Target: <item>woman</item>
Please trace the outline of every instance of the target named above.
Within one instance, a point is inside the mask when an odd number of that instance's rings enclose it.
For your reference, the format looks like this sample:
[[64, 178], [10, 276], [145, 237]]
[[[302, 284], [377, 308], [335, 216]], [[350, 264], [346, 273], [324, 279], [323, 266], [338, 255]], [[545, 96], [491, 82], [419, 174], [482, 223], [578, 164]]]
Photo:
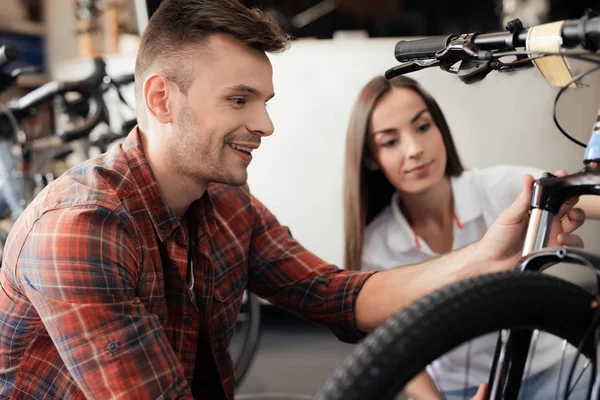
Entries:
[[[504, 166], [465, 170], [456, 151], [448, 125], [436, 101], [414, 80], [403, 76], [388, 80], [383, 77], [375, 77], [363, 88], [351, 114], [346, 145], [345, 176], [345, 264], [347, 269], [386, 269], [423, 261], [481, 239], [493, 220], [519, 195], [524, 177], [527, 173], [539, 178], [542, 171], [524, 167]], [[488, 380], [498, 334], [491, 334], [472, 341], [450, 352], [428, 367], [429, 375], [423, 372], [406, 387], [407, 394], [414, 399], [440, 398], [439, 390], [449, 399], [473, 395], [480, 383]], [[536, 344], [534, 361], [522, 385], [522, 398], [533, 399], [554, 398], [560, 370], [561, 342], [550, 334], [541, 333]], [[598, 205], [588, 196], [580, 199], [579, 205], [592, 217], [599, 217]], [[584, 398], [586, 386], [580, 381], [577, 394], [569, 398]], [[561, 384], [566, 380], [562, 373]]]

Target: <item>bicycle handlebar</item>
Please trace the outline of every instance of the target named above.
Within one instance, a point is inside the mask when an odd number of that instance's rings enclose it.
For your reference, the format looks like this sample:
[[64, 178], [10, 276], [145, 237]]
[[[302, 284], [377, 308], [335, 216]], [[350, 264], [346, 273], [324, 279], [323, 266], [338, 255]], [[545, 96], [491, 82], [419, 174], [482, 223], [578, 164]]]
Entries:
[[67, 131], [57, 131], [56, 134], [61, 140], [67, 142], [79, 139], [87, 136], [102, 119], [104, 104], [101, 92], [98, 90], [106, 74], [106, 66], [104, 61], [100, 57], [94, 60], [94, 71], [87, 78], [78, 81], [64, 82], [49, 82], [21, 97], [10, 102], [8, 105], [9, 110], [19, 119], [26, 117], [31, 111], [41, 104], [50, 100], [55, 96], [65, 94], [71, 92], [77, 92], [87, 99], [89, 105], [83, 126]]
[[435, 59], [437, 53], [445, 48], [449, 44], [450, 40], [457, 37], [457, 35], [449, 35], [445, 36], [440, 36], [422, 39], [410, 40], [403, 40], [398, 42], [395, 47], [395, 58], [400, 62]]
[[12, 101], [9, 108], [16, 115], [26, 114], [32, 109], [57, 95], [64, 94], [68, 92], [77, 92], [86, 95], [92, 95], [101, 83], [105, 75], [105, 64], [103, 60], [98, 58], [94, 60], [94, 70], [92, 74], [83, 80], [68, 82], [49, 82], [21, 97]]
[[134, 82], [134, 74], [132, 73], [130, 74], [126, 74], [119, 76], [115, 77], [111, 77], [111, 79], [114, 84], [119, 87], [125, 85], [130, 84]]
[[[452, 41], [461, 36], [455, 34], [414, 40], [402, 40], [397, 43], [395, 49], [395, 58], [400, 62], [436, 59], [440, 52], [446, 49]], [[586, 49], [595, 51], [600, 48], [600, 17], [589, 18], [585, 17], [578, 20], [568, 20], [564, 22], [561, 34], [563, 41], [563, 47], [570, 48], [581, 45]], [[507, 32], [500, 32], [485, 34], [473, 34], [473, 42], [480, 50], [489, 51], [506, 51], [525, 46], [529, 29], [523, 29], [513, 33]]]
[[103, 117], [104, 103], [101, 94], [97, 93], [93, 93], [88, 98], [88, 113], [82, 126], [71, 129], [67, 131], [57, 130], [55, 134], [64, 142], [68, 142], [80, 139], [88, 136], [93, 129], [102, 121]]
[[14, 47], [10, 46], [4, 46], [0, 47], [0, 69], [4, 69], [10, 62], [17, 60], [20, 54], [18, 50]]

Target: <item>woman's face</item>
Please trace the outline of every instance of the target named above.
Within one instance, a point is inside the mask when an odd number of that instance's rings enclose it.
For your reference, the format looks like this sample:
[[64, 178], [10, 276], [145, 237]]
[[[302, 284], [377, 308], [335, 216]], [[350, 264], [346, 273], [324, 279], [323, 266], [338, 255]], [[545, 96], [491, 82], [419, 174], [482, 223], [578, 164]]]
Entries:
[[380, 169], [389, 181], [399, 192], [409, 194], [423, 193], [437, 184], [444, 178], [447, 158], [446, 151], [442, 136], [421, 96], [416, 92], [407, 88], [394, 88], [383, 96], [377, 103], [373, 111], [369, 125], [367, 142], [369, 151], [372, 157], [368, 157], [365, 161], [366, 166], [371, 169]]

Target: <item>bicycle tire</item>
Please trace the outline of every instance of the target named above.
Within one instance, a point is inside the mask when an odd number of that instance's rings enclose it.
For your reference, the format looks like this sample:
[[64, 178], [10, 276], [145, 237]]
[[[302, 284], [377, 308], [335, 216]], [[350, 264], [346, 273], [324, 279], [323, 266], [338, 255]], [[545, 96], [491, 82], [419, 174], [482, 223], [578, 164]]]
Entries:
[[243, 306], [247, 307], [249, 315], [248, 322], [248, 328], [245, 333], [241, 347], [241, 351], [234, 361], [234, 375], [236, 387], [239, 387], [249, 370], [254, 359], [260, 340], [260, 301], [258, 297], [250, 292], [247, 292], [247, 303]]
[[[580, 287], [563, 280], [537, 272], [505, 272], [476, 277], [447, 286], [424, 297], [393, 316], [364, 339], [353, 352], [325, 383], [315, 397], [316, 400], [391, 399], [419, 372], [429, 364], [457, 346], [482, 335], [505, 329], [539, 329], [565, 339], [577, 347], [596, 312], [598, 304], [594, 296]], [[594, 354], [593, 341], [591, 336], [583, 345], [583, 354], [590, 358]]]

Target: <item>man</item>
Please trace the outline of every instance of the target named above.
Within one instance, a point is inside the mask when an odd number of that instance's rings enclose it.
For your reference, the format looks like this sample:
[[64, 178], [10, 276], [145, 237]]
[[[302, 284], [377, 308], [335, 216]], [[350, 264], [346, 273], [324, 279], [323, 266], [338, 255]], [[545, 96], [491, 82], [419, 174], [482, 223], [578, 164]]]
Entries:
[[[520, 198], [498, 220], [481, 242], [425, 264], [375, 274], [344, 271], [327, 264], [301, 247], [249, 191], [246, 170], [256, 149], [274, 129], [264, 104], [274, 95], [271, 66], [265, 52], [284, 50], [288, 40], [273, 21], [258, 11], [245, 9], [237, 0], [166, 0], [150, 20], [140, 44], [135, 71], [138, 124], [121, 147], [69, 171], [38, 196], [12, 229], [0, 275], [0, 396], [47, 398], [185, 398], [232, 399], [234, 390], [232, 366], [227, 350], [245, 289], [331, 329], [341, 340], [356, 341], [395, 312], [432, 289], [471, 275], [512, 268], [519, 255], [527, 218], [530, 177]], [[553, 233], [554, 243], [580, 245], [580, 238], [569, 233], [582, 223], [582, 215], [568, 205], [559, 216], [568, 215]]]

